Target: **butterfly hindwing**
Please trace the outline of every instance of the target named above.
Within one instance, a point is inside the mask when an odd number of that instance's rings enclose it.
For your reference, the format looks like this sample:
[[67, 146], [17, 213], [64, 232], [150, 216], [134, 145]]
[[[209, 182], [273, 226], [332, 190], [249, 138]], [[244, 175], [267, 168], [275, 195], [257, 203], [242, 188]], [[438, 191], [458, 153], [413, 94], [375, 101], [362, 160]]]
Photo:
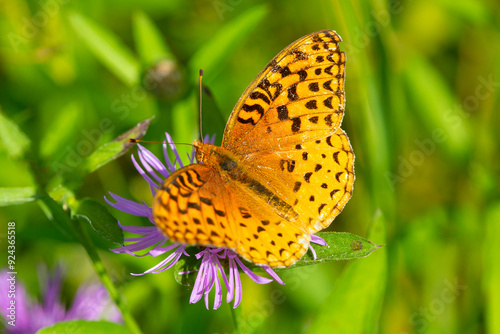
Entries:
[[[339, 128], [334, 134], [325, 138], [299, 144], [292, 150], [268, 153], [256, 153], [248, 157], [245, 161], [248, 169], [254, 172], [260, 182], [265, 182], [272, 193], [279, 194], [283, 201], [289, 204], [298, 217], [291, 222], [308, 233], [313, 234], [329, 226], [333, 219], [338, 215], [352, 195], [354, 176], [354, 156], [348, 139], [343, 130]], [[275, 174], [269, 175], [269, 170], [276, 170]], [[278, 215], [285, 216], [278, 211]]]
[[258, 265], [269, 265], [275, 267], [289, 266], [299, 259], [307, 250], [311, 237], [301, 229], [280, 217], [261, 199], [237, 182], [222, 182], [220, 174], [209, 166], [201, 164], [193, 164], [180, 169], [168, 177], [161, 188], [157, 191], [153, 206], [154, 219], [158, 226], [172, 241], [193, 244], [230, 248], [236, 251], [244, 258]]

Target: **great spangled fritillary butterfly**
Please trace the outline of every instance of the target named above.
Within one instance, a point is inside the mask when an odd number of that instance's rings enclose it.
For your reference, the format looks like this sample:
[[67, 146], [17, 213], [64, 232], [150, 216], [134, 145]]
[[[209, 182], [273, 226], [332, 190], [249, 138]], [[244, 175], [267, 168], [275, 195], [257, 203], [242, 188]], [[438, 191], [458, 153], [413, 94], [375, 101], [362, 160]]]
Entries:
[[248, 87], [233, 110], [225, 129], [221, 147], [198, 141], [194, 142], [197, 162], [182, 168], [169, 176], [157, 192], [153, 204], [153, 215], [158, 226], [171, 240], [184, 243], [231, 248], [242, 257], [259, 265], [280, 267], [293, 265], [308, 250], [311, 235], [327, 227], [340, 212], [351, 197], [354, 179], [354, 156], [347, 136], [340, 127], [344, 112], [344, 86], [345, 54], [337, 48], [341, 38], [336, 32], [325, 30], [304, 36], [281, 51], [261, 72]]

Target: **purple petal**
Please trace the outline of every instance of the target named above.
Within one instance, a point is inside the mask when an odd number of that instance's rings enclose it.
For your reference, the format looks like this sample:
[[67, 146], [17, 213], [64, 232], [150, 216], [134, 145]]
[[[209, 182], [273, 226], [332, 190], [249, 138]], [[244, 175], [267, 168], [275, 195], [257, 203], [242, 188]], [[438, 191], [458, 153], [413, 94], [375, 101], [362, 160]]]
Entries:
[[[174, 243], [165, 247], [155, 247], [155, 249], [151, 250], [149, 253], [151, 256], [156, 257], [165, 253], [180, 246], [182, 246], [182, 250], [184, 250], [186, 246], [186, 244]], [[186, 253], [187, 257], [188, 256], [190, 255]]]
[[310, 241], [317, 244], [324, 246], [327, 246], [327, 244], [325, 240], [320, 237], [316, 235], [311, 235], [311, 239]]
[[167, 132], [166, 135], [167, 140], [165, 142], [164, 140], [163, 148], [163, 152], [165, 161], [169, 172], [172, 173], [176, 170], [174, 165], [171, 162], [169, 157], [167, 147], [168, 149], [167, 143], [173, 142], [172, 141], [170, 136]]
[[255, 282], [259, 284], [266, 284], [272, 282], [272, 280], [264, 277], [259, 276], [254, 273], [248, 268], [243, 264], [239, 258], [235, 256], [234, 258], [237, 263], [244, 273], [251, 279]]
[[286, 285], [285, 284], [277, 274], [269, 267], [262, 267], [264, 271], [266, 271], [270, 276], [274, 278], [275, 281], [282, 285]]
[[[171, 137], [168, 133], [166, 133], [167, 143], [171, 149], [175, 157], [173, 169], [174, 171], [176, 170], [175, 166], [177, 162], [179, 163], [180, 167], [184, 167], [184, 164], [183, 164], [175, 145], [174, 143], [173, 145], [173, 141]], [[166, 161], [168, 156], [169, 155], [166, 155]]]
[[229, 258], [229, 280], [226, 284], [227, 291], [226, 302], [229, 303], [233, 300], [235, 281], [235, 271], [239, 271], [235, 262], [232, 258]]
[[159, 177], [156, 173], [156, 168], [151, 165], [155, 165], [155, 163], [151, 157], [151, 154], [157, 161], [157, 158], [150, 152], [140, 145], [138, 144], [139, 149], [138, 153], [139, 159], [143, 167], [150, 176], [158, 181], [160, 185], [163, 181], [163, 177]]
[[90, 285], [86, 285], [79, 288], [71, 306], [64, 320], [85, 319], [83, 320], [113, 319], [121, 319], [121, 315], [116, 306], [111, 302], [107, 290], [102, 286], [98, 284], [92, 284]]
[[133, 155], [132, 155], [131, 159], [135, 167], [139, 173], [148, 183], [150, 187], [150, 189], [153, 194], [155, 193], [155, 189], [159, 188], [159, 184], [153, 181], [141, 167]]
[[147, 235], [159, 232], [157, 227], [155, 226], [141, 226], [123, 225], [119, 223], [120, 228], [125, 231], [136, 234], [145, 235]]
[[113, 193], [109, 192], [110, 196], [117, 202], [115, 203], [112, 202], [105, 197], [104, 198], [107, 203], [111, 206], [123, 212], [128, 213], [132, 215], [143, 217], [148, 217], [153, 212], [149, 206], [140, 204], [134, 201], [126, 199]]
[[316, 260], [317, 258], [316, 253], [312, 245], [310, 244], [309, 243], [309, 248], [311, 251], [313, 255], [313, 260]]
[[242, 288], [241, 281], [237, 267], [236, 266], [235, 275], [235, 287], [234, 294], [235, 298], [233, 308], [235, 309], [240, 303], [242, 299]]
[[183, 248], [180, 248], [180, 252], [179, 249], [178, 249], [171, 254], [165, 259], [153, 267], [147, 270], [143, 273], [139, 273], [137, 274], [133, 273], [130, 275], [137, 276], [141, 276], [148, 273], [154, 273], [156, 274], [164, 271], [173, 267], [183, 253]]
[[148, 163], [150, 165], [154, 168], [155, 171], [159, 172], [162, 176], [162, 178], [160, 178], [160, 182], [162, 182], [164, 178], [168, 177], [170, 173], [168, 171], [164, 164], [150, 151], [145, 148], [141, 145], [138, 145], [140, 150], [143, 155], [144, 158]]

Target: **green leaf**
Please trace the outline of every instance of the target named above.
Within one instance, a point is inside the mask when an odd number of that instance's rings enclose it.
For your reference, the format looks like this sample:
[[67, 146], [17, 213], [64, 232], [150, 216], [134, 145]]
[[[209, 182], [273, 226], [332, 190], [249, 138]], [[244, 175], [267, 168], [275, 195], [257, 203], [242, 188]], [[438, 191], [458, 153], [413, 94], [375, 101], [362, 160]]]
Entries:
[[20, 158], [25, 154], [29, 147], [31, 143], [29, 138], [20, 130], [16, 123], [11, 120], [5, 116], [0, 107], [0, 140], [3, 146], [7, 151], [10, 156], [14, 159]]
[[484, 267], [485, 269], [483, 282], [484, 294], [486, 301], [486, 313], [487, 333], [500, 333], [500, 319], [498, 316], [500, 313], [500, 267], [498, 264], [500, 257], [500, 249], [498, 246], [500, 243], [500, 203], [498, 203], [487, 210], [486, 221], [486, 229], [484, 245]]
[[134, 38], [137, 50], [142, 61], [145, 65], [150, 66], [154, 65], [159, 61], [167, 58], [170, 59], [174, 59], [173, 55], [168, 46], [164, 41], [161, 33], [147, 14], [141, 11], [136, 11], [133, 16], [133, 20]]
[[315, 261], [311, 251], [308, 252], [295, 264], [291, 268], [299, 267], [309, 265], [332, 261], [347, 260], [351, 260], [368, 256], [381, 246], [377, 245], [366, 239], [347, 232], [321, 232], [316, 234], [327, 242], [328, 246], [323, 246], [312, 244], [317, 255], [317, 259]]
[[258, 25], [264, 18], [268, 11], [267, 5], [260, 5], [247, 10], [246, 12], [224, 26], [205, 44], [196, 52], [190, 60], [188, 67], [190, 71], [189, 78], [198, 78], [198, 71], [202, 68], [211, 76], [206, 78], [207, 84], [218, 73], [222, 65], [236, 48], [243, 43], [245, 39]]
[[135, 57], [127, 47], [121, 42], [117, 36], [106, 28], [80, 14], [75, 12], [70, 15], [70, 21], [76, 34], [80, 37], [94, 55], [113, 73], [124, 83], [129, 86], [134, 86], [139, 84], [140, 72], [140, 67], [138, 62]]
[[15, 205], [21, 204], [33, 201], [37, 198], [35, 197], [36, 191], [34, 187], [25, 187], [23, 188], [0, 188], [0, 206], [4, 206]]
[[40, 206], [46, 215], [55, 225], [68, 239], [73, 240], [75, 239], [74, 228], [73, 223], [68, 213], [63, 209], [61, 205], [48, 195], [43, 194], [38, 197], [39, 201], [38, 202]]
[[76, 213], [76, 217], [85, 221], [93, 228], [95, 232], [105, 239], [117, 244], [122, 245], [124, 244], [124, 238], [122, 229], [120, 228], [116, 219], [107, 209], [106, 207], [95, 201], [90, 199], [83, 199], [79, 204]]
[[[325, 333], [329, 332], [342, 333], [375, 333], [385, 290], [387, 271], [387, 251], [385, 246], [368, 258], [351, 262], [338, 279], [332, 291], [326, 298], [320, 312], [308, 332], [313, 333]], [[385, 243], [386, 227], [386, 220], [378, 209], [368, 237], [379, 243]]]
[[76, 320], [60, 322], [53, 325], [45, 328], [38, 331], [37, 334], [56, 334], [79, 333], [107, 334], [126, 334], [131, 332], [124, 326], [106, 321], [98, 321]]
[[201, 261], [196, 259], [195, 255], [201, 250], [196, 246], [191, 246], [193, 247], [188, 247], [184, 250], [189, 254], [189, 257], [183, 256], [178, 260], [174, 266], [174, 276], [176, 281], [181, 285], [189, 287], [193, 287], [198, 271]]
[[111, 161], [116, 159], [123, 155], [130, 148], [136, 144], [129, 142], [129, 139], [141, 139], [146, 132], [153, 117], [150, 118], [140, 123], [135, 126], [135, 127], [119, 136], [112, 141], [97, 148], [86, 160], [84, 165], [87, 172], [92, 172]]
[[[328, 246], [313, 245], [317, 255], [317, 259], [315, 261], [311, 252], [307, 252], [296, 264], [287, 268], [282, 268], [276, 269], [276, 271], [316, 264], [332, 261], [349, 260], [365, 257], [369, 255], [374, 251], [380, 247], [366, 239], [346, 232], [322, 232], [316, 234], [327, 242]], [[190, 256], [181, 258], [174, 267], [174, 273], [176, 280], [179, 284], [191, 287], [194, 283], [200, 264], [200, 260], [196, 259], [194, 255], [201, 250], [196, 246], [191, 247], [187, 247], [186, 250]], [[261, 267], [245, 262], [245, 265], [253, 270], [262, 271]]]

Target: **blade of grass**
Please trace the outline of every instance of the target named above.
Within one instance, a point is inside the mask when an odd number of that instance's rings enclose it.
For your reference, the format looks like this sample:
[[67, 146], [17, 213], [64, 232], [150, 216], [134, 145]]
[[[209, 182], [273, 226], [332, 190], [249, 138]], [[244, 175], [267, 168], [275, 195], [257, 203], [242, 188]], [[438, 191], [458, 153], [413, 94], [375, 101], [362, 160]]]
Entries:
[[500, 202], [495, 205], [491, 206], [487, 212], [486, 219], [486, 226], [485, 241], [483, 242], [484, 262], [484, 266], [485, 270], [483, 282], [484, 296], [486, 296], [486, 325], [488, 333], [500, 333], [500, 319], [498, 316], [500, 313], [500, 267], [498, 264], [500, 257], [500, 248], [498, 247], [500, 244]]
[[467, 125], [467, 115], [462, 106], [458, 104], [445, 81], [436, 69], [423, 58], [416, 54], [408, 62], [412, 65], [406, 67], [404, 71], [404, 77], [408, 91], [408, 94], [412, 101], [413, 110], [418, 113], [423, 122], [431, 133], [434, 131], [441, 131], [446, 139], [442, 144], [446, 151], [451, 157], [458, 158], [464, 157], [470, 147], [470, 131]]
[[[333, 13], [336, 13], [335, 21], [341, 24], [342, 33], [344, 42], [340, 44], [342, 50], [346, 50], [346, 84], [354, 82], [354, 86], [347, 90], [356, 93], [357, 98], [351, 104], [347, 104], [347, 116], [354, 119], [353, 124], [362, 141], [363, 152], [361, 156], [366, 155], [365, 159], [368, 163], [368, 169], [370, 174], [371, 190], [373, 194], [373, 210], [380, 206], [391, 219], [394, 211], [394, 196], [391, 186], [384, 177], [386, 171], [390, 170], [390, 151], [387, 137], [386, 122], [382, 105], [382, 94], [379, 87], [380, 75], [377, 71], [379, 65], [374, 63], [373, 57], [368, 58], [372, 49], [370, 44], [358, 44], [359, 36], [354, 36], [354, 32], [362, 32], [364, 38], [371, 38], [366, 30], [366, 24], [362, 26], [361, 22], [369, 21], [358, 16], [351, 1], [332, 1]], [[356, 113], [349, 113], [349, 110], [353, 110], [353, 106], [358, 109]], [[349, 96], [346, 96], [346, 101], [349, 101]]]
[[155, 25], [148, 15], [141, 11], [136, 11], [133, 16], [133, 24], [135, 44], [142, 63], [147, 66], [151, 66], [163, 59], [175, 59], [169, 47], [163, 39], [162, 34]]
[[114, 74], [126, 85], [130, 87], [137, 86], [139, 82], [140, 74], [140, 67], [138, 62], [135, 57], [121, 41], [116, 35], [103, 26], [78, 13], [74, 12], [69, 17], [72, 26], [74, 31], [94, 55], [98, 59]]

